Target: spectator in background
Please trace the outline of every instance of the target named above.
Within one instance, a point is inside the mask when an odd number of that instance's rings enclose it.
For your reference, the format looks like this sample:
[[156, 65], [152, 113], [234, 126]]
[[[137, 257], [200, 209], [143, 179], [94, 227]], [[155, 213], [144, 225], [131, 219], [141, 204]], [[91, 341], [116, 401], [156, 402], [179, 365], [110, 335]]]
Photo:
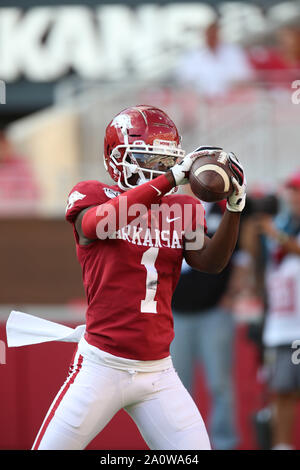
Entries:
[[300, 171], [289, 179], [287, 183], [287, 207], [272, 221], [271, 216], [260, 216], [258, 220], [258, 231], [266, 236], [267, 260], [265, 274], [265, 281], [267, 300], [267, 311], [263, 336], [265, 348], [266, 365], [269, 372], [269, 385], [272, 397], [273, 418], [272, 423], [273, 449], [293, 449], [293, 430], [296, 406], [300, 396], [300, 364], [292, 363], [292, 344], [294, 340], [300, 340]]
[[[230, 311], [233, 292], [229, 292], [232, 267], [232, 262], [219, 274], [207, 274], [192, 269], [187, 264], [183, 263], [181, 277], [173, 297], [173, 306], [175, 339], [171, 345], [171, 349], [174, 366], [185, 387], [192, 393], [193, 389], [193, 377], [195, 364], [203, 363], [207, 385], [212, 399], [212, 409], [210, 423], [210, 438], [214, 449], [234, 449], [237, 445], [237, 440], [235, 426], [235, 415], [232, 376], [232, 358], [234, 339], [234, 320]], [[211, 236], [217, 229], [222, 217], [225, 206], [221, 203], [203, 203], [205, 206], [208, 235]]]
[[0, 130], [0, 215], [22, 215], [35, 212], [37, 207], [39, 192], [31, 169], [27, 159], [18, 155], [4, 132]]
[[245, 53], [242, 48], [237, 45], [224, 43], [220, 36], [220, 26], [217, 19], [212, 24], [208, 25], [204, 33], [204, 46], [187, 52], [182, 58], [179, 63], [175, 73], [175, 77], [180, 85], [187, 85], [191, 86], [203, 97], [210, 99], [226, 96], [229, 92], [241, 87], [251, 81], [253, 77], [252, 69]]
[[279, 27], [276, 31], [272, 46], [257, 46], [249, 49], [249, 59], [256, 72], [257, 79], [261, 82], [273, 85], [288, 87], [290, 90], [291, 82], [299, 78], [300, 66], [300, 19], [297, 19], [292, 22]]

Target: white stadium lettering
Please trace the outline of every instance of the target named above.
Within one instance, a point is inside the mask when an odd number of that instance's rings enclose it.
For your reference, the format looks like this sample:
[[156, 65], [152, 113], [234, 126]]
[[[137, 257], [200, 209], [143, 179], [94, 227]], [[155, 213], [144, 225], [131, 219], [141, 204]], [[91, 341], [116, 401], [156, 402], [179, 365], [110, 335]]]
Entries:
[[[214, 15], [212, 6], [204, 4], [187, 4], [183, 2], [175, 5], [139, 5], [135, 10], [125, 5], [105, 5], [94, 9], [84, 6], [44, 7], [35, 7], [24, 11], [18, 8], [0, 8], [0, 78], [7, 82], [15, 80], [23, 74], [26, 78], [36, 81], [51, 81], [64, 76], [72, 67], [79, 76], [88, 79], [106, 79], [123, 78], [127, 73], [127, 62], [130, 57], [130, 73], [142, 78], [163, 77], [170, 66], [174, 66], [174, 61], [187, 44], [191, 46], [198, 44], [199, 27], [208, 23]], [[268, 9], [265, 17], [258, 6], [246, 3], [224, 2], [222, 6], [222, 16], [225, 39], [234, 40], [243, 39], [245, 30], [256, 33], [268, 21], [268, 15], [272, 15], [272, 6]], [[243, 22], [236, 21], [236, 16], [243, 17]], [[167, 50], [168, 54], [162, 54], [161, 50]], [[46, 36], [46, 41], [41, 39]]]

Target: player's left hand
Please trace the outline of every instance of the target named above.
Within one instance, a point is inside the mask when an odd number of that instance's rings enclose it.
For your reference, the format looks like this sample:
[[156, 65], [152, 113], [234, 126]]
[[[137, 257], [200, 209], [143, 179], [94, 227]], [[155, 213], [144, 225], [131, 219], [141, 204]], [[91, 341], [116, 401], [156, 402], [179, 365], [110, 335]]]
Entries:
[[188, 154], [183, 158], [181, 162], [174, 165], [171, 169], [176, 185], [176, 186], [181, 185], [187, 184], [189, 182], [188, 178], [190, 169], [194, 161], [201, 156], [214, 155], [216, 151], [223, 150], [219, 147], [207, 146], [200, 146], [192, 152]]
[[245, 206], [246, 198], [246, 179], [243, 168], [241, 164], [235, 154], [231, 152], [232, 153], [228, 153], [229, 161], [229, 165], [232, 172], [234, 176], [231, 177], [232, 184], [234, 188], [234, 190], [230, 197], [227, 200], [227, 209], [232, 212], [242, 212]]

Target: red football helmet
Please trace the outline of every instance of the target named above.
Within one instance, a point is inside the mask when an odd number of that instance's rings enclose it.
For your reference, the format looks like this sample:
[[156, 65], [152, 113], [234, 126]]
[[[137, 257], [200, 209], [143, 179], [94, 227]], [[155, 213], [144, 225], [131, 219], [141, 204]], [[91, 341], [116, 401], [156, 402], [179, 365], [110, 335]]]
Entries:
[[[165, 172], [173, 166], [177, 160], [183, 158], [185, 153], [180, 146], [180, 137], [177, 129], [175, 125], [165, 112], [155, 107], [146, 105], [139, 105], [122, 110], [107, 126], [104, 141], [104, 164], [106, 169], [114, 181], [124, 190], [132, 188]], [[136, 174], [138, 178], [134, 178], [135, 184], [130, 183], [129, 179]]]

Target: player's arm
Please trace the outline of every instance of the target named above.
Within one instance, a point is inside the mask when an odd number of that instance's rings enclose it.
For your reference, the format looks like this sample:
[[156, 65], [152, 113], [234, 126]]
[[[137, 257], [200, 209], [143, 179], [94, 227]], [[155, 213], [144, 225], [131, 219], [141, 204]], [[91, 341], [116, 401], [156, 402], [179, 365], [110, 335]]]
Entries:
[[175, 185], [174, 179], [171, 173], [168, 172], [150, 181], [125, 192], [111, 200], [97, 206], [87, 208], [80, 212], [76, 219], [75, 224], [76, 230], [78, 234], [80, 244], [86, 245], [98, 239], [101, 231], [108, 237], [108, 236], [132, 222], [139, 214], [135, 211], [129, 210], [135, 205], [139, 203], [144, 210], [148, 210], [152, 204], [156, 204], [160, 202], [161, 197], [170, 191]]
[[92, 206], [92, 207], [89, 207], [81, 211], [78, 215], [75, 220], [75, 226], [77, 234], [78, 234], [79, 242], [80, 245], [88, 245], [97, 239], [95, 238], [93, 239], [86, 237], [83, 231], [82, 226], [82, 220], [85, 214], [93, 207], [97, 207], [96, 206]]
[[232, 195], [228, 198], [225, 212], [223, 216], [220, 224], [217, 230], [211, 239], [205, 235], [202, 249], [196, 250], [190, 250], [186, 249], [184, 255], [187, 262], [193, 268], [204, 272], [215, 273], [219, 273], [225, 268], [229, 261], [235, 248], [239, 233], [240, 217], [242, 210], [244, 209], [246, 197], [246, 185], [243, 168], [239, 162], [235, 160], [235, 165], [238, 165], [238, 169], [237, 178], [232, 177], [232, 183], [235, 189]]
[[184, 255], [186, 262], [193, 268], [204, 272], [213, 273], [219, 273], [225, 268], [229, 261], [235, 248], [239, 233], [240, 213], [232, 212], [226, 210], [217, 231], [215, 233], [212, 238], [205, 236], [203, 247], [199, 250], [185, 250]]

